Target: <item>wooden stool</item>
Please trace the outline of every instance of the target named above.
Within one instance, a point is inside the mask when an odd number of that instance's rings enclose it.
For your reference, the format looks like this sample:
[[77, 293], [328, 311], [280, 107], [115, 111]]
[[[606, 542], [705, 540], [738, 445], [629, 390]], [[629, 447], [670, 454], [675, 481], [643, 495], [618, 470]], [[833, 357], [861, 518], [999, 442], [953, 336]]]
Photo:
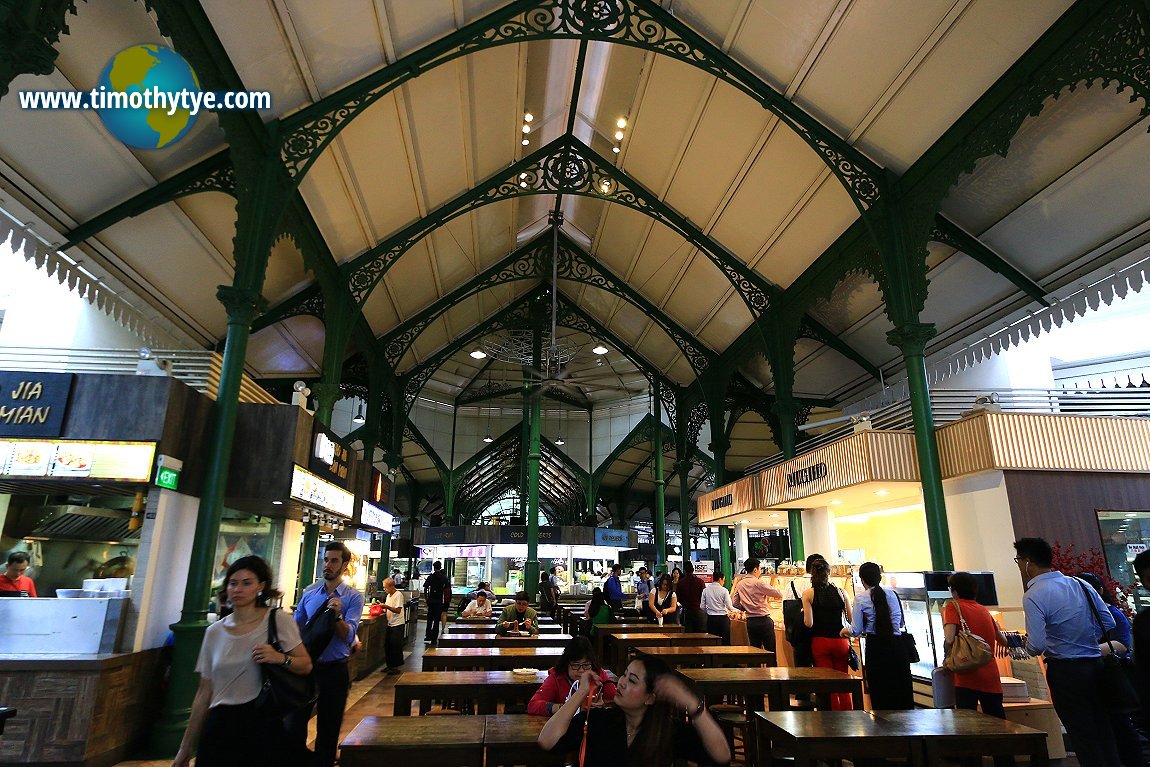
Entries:
[[[714, 704], [708, 709], [719, 725], [726, 737], [733, 761], [740, 761], [745, 764], [751, 764], [749, 748], [752, 739], [749, 722], [743, 706], [730, 704]], [[740, 750], [736, 745], [736, 735], [743, 746]], [[741, 759], [737, 756], [741, 751]]]

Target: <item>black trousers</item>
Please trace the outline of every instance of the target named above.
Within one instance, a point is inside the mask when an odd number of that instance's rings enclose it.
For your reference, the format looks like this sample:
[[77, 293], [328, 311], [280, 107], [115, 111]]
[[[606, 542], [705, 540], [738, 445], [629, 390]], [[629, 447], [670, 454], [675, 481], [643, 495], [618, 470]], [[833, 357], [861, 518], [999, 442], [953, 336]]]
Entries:
[[731, 645], [731, 637], [730, 620], [727, 615], [708, 615], [706, 617], [706, 633], [713, 634], [722, 637], [722, 645], [727, 646]]
[[433, 602], [429, 601], [427, 605], [427, 622], [425, 636], [425, 640], [437, 641], [440, 630], [441, 617], [445, 609], [443, 602]]
[[1102, 687], [1102, 659], [1047, 659], [1047, 679], [1053, 705], [1069, 737], [1073, 749], [1082, 767], [1121, 767], [1110, 714], [1105, 709], [1103, 703], [1105, 692]]
[[199, 741], [196, 764], [202, 767], [279, 767], [283, 765], [303, 765], [300, 750], [292, 750], [282, 718], [264, 716], [258, 711], [253, 702], [237, 705], [222, 705], [210, 708]]
[[758, 647], [773, 652], [775, 651], [775, 632], [773, 619], [769, 616], [747, 617], [747, 629], [750, 646]]
[[385, 640], [385, 664], [387, 668], [398, 668], [403, 666], [404, 662], [403, 653], [405, 624], [394, 626], [388, 625], [386, 629]]
[[700, 608], [684, 608], [684, 616], [683, 625], [686, 633], [706, 633], [707, 619], [708, 616], [704, 610]]
[[914, 708], [910, 663], [903, 640], [897, 635], [888, 636], [868, 635], [865, 640], [865, 667], [866, 683], [874, 710], [910, 710]]
[[[311, 762], [312, 767], [330, 767], [334, 764], [339, 737], [350, 685], [348, 666], [345, 662], [315, 663], [313, 673], [317, 686], [318, 698], [315, 708], [317, 720], [317, 729], [314, 752]], [[300, 752], [306, 752], [307, 726], [313, 711], [309, 708], [289, 717], [288, 724], [292, 740]]]
[[[1006, 719], [1005, 710], [1003, 704], [1003, 693], [993, 693], [955, 686], [956, 709], [978, 710], [981, 703], [982, 713], [1002, 719]], [[994, 757], [995, 767], [1012, 767], [1016, 764], [1012, 755], [998, 755]]]

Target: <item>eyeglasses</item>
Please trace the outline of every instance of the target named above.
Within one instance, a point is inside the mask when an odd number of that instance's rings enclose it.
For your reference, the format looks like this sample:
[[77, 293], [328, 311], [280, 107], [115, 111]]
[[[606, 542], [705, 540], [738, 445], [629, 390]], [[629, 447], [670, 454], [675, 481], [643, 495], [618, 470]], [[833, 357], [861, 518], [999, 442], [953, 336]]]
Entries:
[[569, 669], [577, 671], [589, 671], [594, 668], [594, 664], [589, 662], [583, 663], [577, 663], [573, 662], [568, 664], [569, 665]]
[[1018, 557], [1014, 557], [1013, 560], [1016, 564], [1021, 562], [1025, 560], [1025, 558]]

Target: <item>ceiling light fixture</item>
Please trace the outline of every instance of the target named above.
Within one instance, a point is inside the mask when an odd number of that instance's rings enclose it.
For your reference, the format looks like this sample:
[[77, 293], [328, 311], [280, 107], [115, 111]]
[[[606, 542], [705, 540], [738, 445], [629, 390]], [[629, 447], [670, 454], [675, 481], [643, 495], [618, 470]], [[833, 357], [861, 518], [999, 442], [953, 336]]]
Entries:
[[483, 442], [488, 443], [494, 442], [493, 438], [490, 433], [489, 433], [484, 436], [483, 441]]
[[521, 128], [521, 132], [525, 134], [530, 133], [531, 129], [530, 125], [526, 124], [524, 124]]
[[890, 494], [890, 491], [886, 490], [879, 490], [874, 492], [874, 495], [882, 497], [884, 497]]
[[614, 135], [615, 139], [619, 141], [623, 140], [624, 136], [624, 132], [621, 130], [617, 131], [616, 131]]
[[617, 154], [621, 151], [620, 147], [616, 145], [612, 148], [613, 153]]
[[832, 505], [842, 505], [843, 501], [835, 499], [836, 500], [831, 500], [830, 503]]
[[360, 403], [357, 410], [356, 414], [353, 416], [352, 421], [353, 424], [362, 424], [365, 422], [365, 418], [363, 405], [364, 404]]
[[524, 122], [529, 123], [533, 121], [534, 117], [530, 112], [526, 112], [524, 115]]
[[274, 505], [283, 505], [283, 501], [279, 500], [273, 500], [271, 503]]
[[521, 141], [521, 145], [526, 146], [530, 144], [530, 143], [529, 139], [525, 138]]
[[563, 438], [561, 434], [558, 434], [554, 444], [558, 446], [562, 446], [565, 444], [565, 440]]
[[488, 356], [486, 352], [480, 349], [475, 350], [471, 351], [469, 356], [475, 359], [479, 360], [484, 359]]
[[619, 129], [625, 129], [627, 126], [627, 121], [626, 117], [621, 117], [617, 120], [616, 124]]
[[594, 347], [593, 346], [592, 352], [597, 355], [601, 356], [606, 354], [610, 351], [606, 346], [600, 343]]

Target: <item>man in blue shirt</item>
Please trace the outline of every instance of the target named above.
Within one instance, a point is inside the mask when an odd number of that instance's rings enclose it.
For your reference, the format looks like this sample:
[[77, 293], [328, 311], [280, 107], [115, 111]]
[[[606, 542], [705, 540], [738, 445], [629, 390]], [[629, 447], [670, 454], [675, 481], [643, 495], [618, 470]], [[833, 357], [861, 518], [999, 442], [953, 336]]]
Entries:
[[1066, 730], [1079, 762], [1084, 767], [1121, 767], [1115, 737], [1104, 702], [1105, 691], [1102, 686], [1102, 662], [1097, 637], [1114, 628], [1114, 620], [1095, 590], [1079, 580], [1052, 569], [1053, 553], [1049, 544], [1041, 538], [1022, 538], [1014, 543], [1017, 555], [1015, 559], [1027, 590], [1024, 599], [1027, 650], [1033, 655], [1044, 655], [1048, 684], [1053, 705]]
[[[330, 767], [334, 764], [339, 735], [350, 685], [347, 663], [363, 610], [364, 598], [357, 590], [342, 581], [352, 555], [344, 543], [332, 541], [325, 546], [323, 562], [323, 580], [307, 588], [300, 598], [294, 614], [295, 620], [302, 630], [320, 610], [330, 610], [338, 615], [331, 640], [315, 661], [313, 667], [318, 693], [316, 708], [317, 732], [312, 767]], [[290, 724], [292, 735], [302, 748], [306, 748], [307, 726], [311, 713], [309, 709], [292, 716]]]
[[617, 563], [612, 566], [611, 575], [607, 578], [604, 584], [604, 596], [606, 601], [613, 611], [618, 611], [622, 609], [624, 596], [620, 578], [622, 570], [621, 564]]

